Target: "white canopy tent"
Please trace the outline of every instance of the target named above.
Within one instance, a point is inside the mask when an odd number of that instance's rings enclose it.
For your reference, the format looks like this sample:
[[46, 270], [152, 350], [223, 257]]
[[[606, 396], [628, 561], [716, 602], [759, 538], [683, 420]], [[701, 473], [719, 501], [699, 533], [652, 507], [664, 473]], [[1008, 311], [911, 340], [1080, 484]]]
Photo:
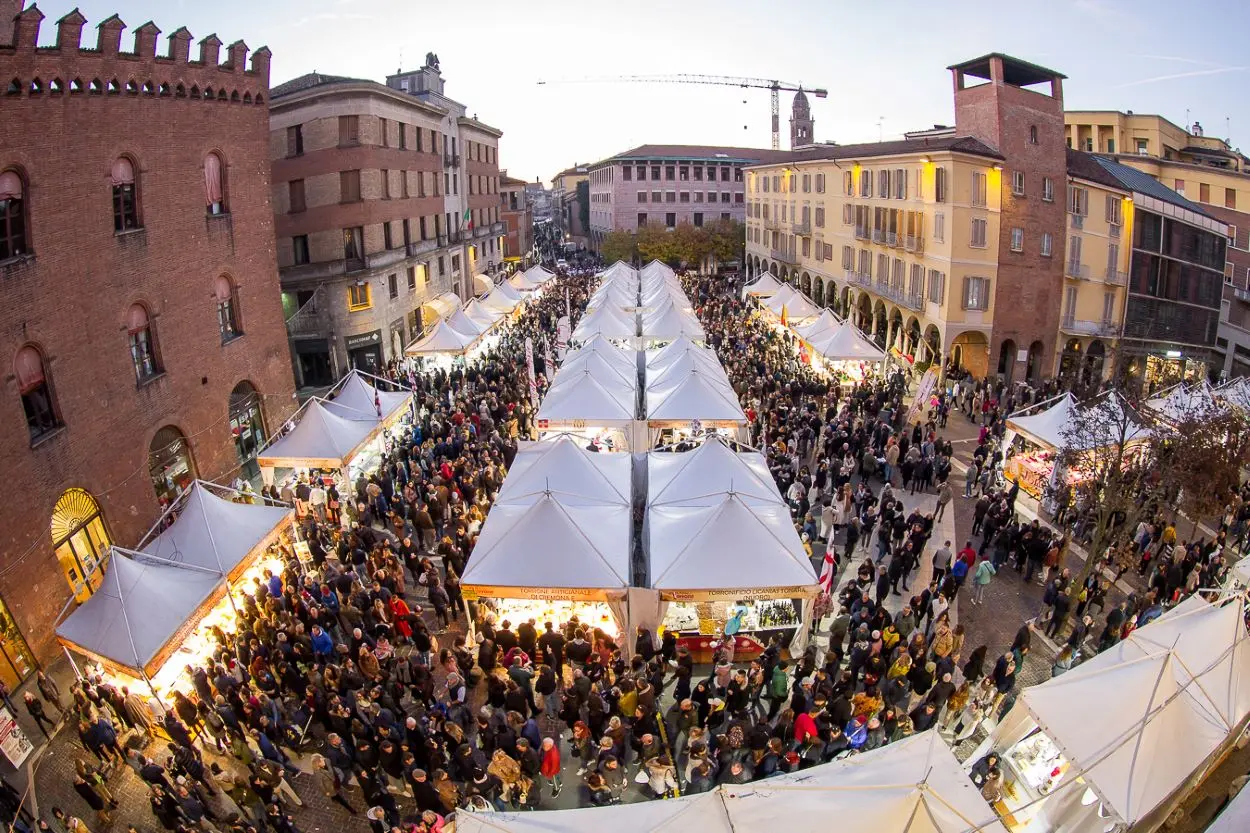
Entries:
[[744, 293], [749, 296], [771, 297], [777, 293], [784, 285], [778, 281], [770, 272], [762, 272], [756, 280], [744, 287]]
[[476, 297], [480, 297], [490, 292], [494, 287], [494, 282], [491, 275], [484, 273], [479, 273], [474, 275], [473, 280], [474, 293]]
[[637, 288], [630, 286], [625, 280], [604, 284], [591, 295], [587, 303], [587, 310], [593, 310], [603, 306], [612, 306], [631, 310], [639, 306]]
[[556, 277], [556, 274], [546, 269], [539, 264], [536, 264], [524, 272], [527, 279], [540, 285], [548, 282]]
[[651, 452], [647, 456], [648, 478], [648, 505], [694, 501], [712, 494], [720, 494], [732, 491], [746, 501], [785, 505], [763, 455], [758, 452], [736, 452], [722, 439], [715, 435], [707, 438], [694, 450], [681, 453]]
[[433, 310], [437, 318], [441, 320], [445, 318], [461, 308], [462, 302], [459, 296], [453, 292], [447, 292], [422, 302], [422, 307], [427, 307]]
[[470, 336], [476, 341], [489, 328], [476, 322], [467, 316], [463, 309], [458, 309], [441, 322], [458, 332]]
[[375, 435], [380, 423], [374, 412], [360, 413], [312, 398], [305, 406], [295, 427], [288, 433], [274, 440], [260, 452], [256, 461], [262, 469], [287, 468], [317, 468], [340, 469]]
[[836, 332], [841, 326], [843, 322], [830, 310], [825, 308], [816, 319], [807, 323], [792, 327], [795, 333], [807, 340]]
[[669, 266], [658, 260], [652, 260], [641, 268], [640, 273], [640, 277], [644, 279], [655, 277], [669, 278], [670, 279], [675, 278], [675, 271]]
[[633, 421], [636, 411], [636, 385], [612, 376], [599, 377], [584, 367], [579, 371], [567, 373], [562, 369], [541, 403], [536, 417], [539, 421], [548, 420], [553, 425], [572, 420], [579, 420], [589, 424], [613, 424], [618, 421]]
[[598, 273], [596, 277], [603, 281], [613, 280], [624, 277], [632, 278], [636, 282], [638, 278], [638, 270], [623, 261], [614, 261], [614, 262]]
[[1230, 381], [1216, 389], [1214, 393], [1219, 400], [1227, 403], [1237, 408], [1246, 414], [1250, 414], [1250, 378], [1241, 377]]
[[686, 349], [678, 353], [669, 353], [661, 363], [650, 365], [646, 368], [647, 387], [657, 387], [663, 384], [666, 380], [683, 376], [696, 368], [719, 378], [725, 374], [715, 353], [708, 349], [690, 344]]
[[[463, 355], [469, 351], [477, 340], [478, 333], [463, 332], [454, 328], [444, 320], [440, 320], [424, 337], [408, 346], [404, 351], [406, 356]], [[493, 292], [487, 298], [487, 304], [497, 293]]]
[[177, 645], [172, 645], [188, 621], [223, 597], [226, 592], [226, 582], [222, 572], [191, 565], [173, 565], [151, 558], [143, 553], [112, 547], [100, 588], [55, 629], [62, 644], [94, 660], [119, 669], [139, 679], [150, 680]]
[[541, 288], [543, 282], [535, 278], [529, 277], [528, 273], [517, 273], [503, 282], [519, 293], [526, 294], [531, 293]]
[[762, 305], [776, 316], [781, 317], [784, 310], [787, 323], [799, 322], [818, 316], [819, 310], [808, 300], [788, 285], [784, 285], [777, 292], [767, 299], [762, 301]]
[[548, 488], [607, 503], [630, 504], [632, 497], [632, 461], [628, 455], [589, 452], [568, 435], [561, 435], [550, 441], [524, 444], [518, 451], [497, 497], [497, 502], [506, 502], [514, 495], [535, 494]]
[[333, 390], [333, 404], [363, 414], [373, 414], [382, 422], [388, 425], [403, 415], [411, 402], [411, 392], [406, 390], [396, 391], [384, 391], [371, 382], [369, 376], [354, 368]]
[[1204, 380], [1194, 385], [1178, 384], [1162, 395], [1158, 395], [1146, 401], [1145, 406], [1160, 417], [1173, 425], [1193, 420], [1214, 417], [1225, 408], [1217, 399], [1214, 391], [1208, 382]]
[[[1124, 418], [1126, 409], [1131, 420], [1132, 408], [1122, 401], [1117, 394], [1107, 394], [1086, 408], [1086, 414], [1081, 414], [1082, 407], [1069, 392], [1008, 417], [1007, 428], [1044, 447], [1054, 449], [1091, 450], [1097, 447], [1099, 437], [1096, 430], [1092, 432], [1075, 430], [1078, 420], [1102, 416], [1101, 423], [1108, 426], [1107, 437], [1115, 433], [1114, 426]], [[1147, 440], [1150, 433], [1133, 419], [1133, 424], [1125, 433], [1125, 441]]]
[[804, 337], [813, 350], [826, 360], [831, 362], [844, 361], [878, 362], [885, 361], [886, 353], [849, 321], [843, 321], [835, 331], [824, 333], [818, 333]]
[[681, 310], [670, 301], [660, 307], [643, 313], [641, 319], [641, 330], [643, 338], [649, 341], [670, 341], [682, 336], [689, 338], [702, 340], [705, 336], [704, 329], [693, 313]]
[[1228, 803], [1206, 830], [1206, 833], [1243, 833], [1250, 828], [1250, 790], [1243, 787], [1236, 796]]
[[652, 386], [649, 382], [645, 392], [646, 414], [649, 425], [654, 429], [675, 424], [688, 425], [696, 421], [705, 425], [746, 427], [748, 421], [736, 394], [725, 378], [723, 368], [719, 375], [693, 365], [685, 373], [666, 377], [661, 383]]
[[142, 552], [174, 565], [188, 565], [221, 574], [232, 581], [249, 565], [251, 556], [277, 540], [293, 518], [293, 510], [287, 506], [257, 505], [227, 500], [213, 493], [210, 487], [197, 479], [173, 507], [177, 514], [172, 524], [158, 532], [154, 529], [138, 546]]
[[524, 299], [505, 281], [497, 285], [490, 293], [480, 300], [485, 307], [505, 314], [512, 312]]
[[573, 341], [584, 341], [597, 334], [616, 341], [633, 341], [637, 335], [637, 315], [633, 312], [626, 312], [619, 307], [605, 304], [585, 314], [578, 323], [572, 335]]
[[[1006, 751], [1038, 729], [1062, 754], [1073, 770], [1033, 809], [1050, 829], [1101, 832], [1108, 817], [1130, 826], [1166, 813], [1170, 802], [1183, 796], [1223, 748], [1240, 736], [1250, 715], [1250, 651], [1244, 621], [1244, 598], [1216, 606], [1194, 596], [1159, 619], [1133, 632], [1128, 639], [1059, 677], [1024, 690], [1018, 702], [986, 742], [993, 748]], [[1074, 703], [1112, 703], [1115, 708], [1073, 708]], [[1081, 793], [1083, 783], [1091, 793]]]
[[608, 807], [594, 807], [533, 813], [476, 813], [464, 810], [456, 811], [456, 833], [585, 833], [590, 830], [627, 831], [634, 833], [685, 833], [690, 830], [699, 833], [734, 833], [735, 829], [728, 817], [722, 795], [717, 791], [670, 800], [621, 804]]
[[480, 299], [476, 298], [469, 301], [463, 309], [463, 314], [483, 331], [488, 330], [497, 325], [503, 316], [503, 312], [488, 306]]
[[636, 389], [638, 381], [637, 363], [629, 357], [636, 354], [632, 351], [628, 353], [596, 335], [592, 340], [567, 355], [553, 379], [553, 384], [558, 383], [565, 378], [573, 377], [588, 371], [596, 377], [605, 376], [613, 381], [618, 379]]

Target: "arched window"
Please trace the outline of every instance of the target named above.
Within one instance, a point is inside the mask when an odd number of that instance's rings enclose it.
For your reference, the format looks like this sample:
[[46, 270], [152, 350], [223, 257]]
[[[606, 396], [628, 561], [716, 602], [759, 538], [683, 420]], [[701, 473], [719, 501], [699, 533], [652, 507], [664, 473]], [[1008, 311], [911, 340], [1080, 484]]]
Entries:
[[133, 163], [128, 157], [119, 157], [113, 164], [111, 170], [112, 198], [115, 234], [141, 228], [138, 207], [138, 197], [135, 168]]
[[196, 475], [196, 470], [190, 447], [183, 433], [176, 426], [168, 425], [158, 431], [150, 444], [149, 469], [153, 487], [157, 497], [163, 507], [168, 505], [183, 491], [190, 486]]
[[222, 275], [217, 278], [214, 284], [214, 295], [217, 307], [219, 327], [222, 343], [226, 343], [243, 334], [239, 314], [236, 287], [228, 276]]
[[137, 383], [141, 384], [161, 374], [162, 370], [159, 360], [154, 333], [147, 308], [142, 304], [132, 304], [127, 313], [127, 329], [131, 355]]
[[1034, 145], [1038, 144], [1038, 129], [1036, 125], [1032, 125], [1029, 129], [1029, 143]]
[[266, 438], [260, 395], [252, 384], [246, 380], [238, 383], [230, 394], [229, 405], [229, 417], [231, 430], [243, 476], [250, 479], [260, 473], [255, 461], [258, 451]]
[[27, 345], [19, 350], [15, 358], [15, 373], [32, 443], [56, 430], [60, 424], [43, 356], [35, 346]]
[[25, 184], [22, 176], [15, 170], [0, 171], [0, 261], [23, 256], [29, 254], [29, 244], [26, 231], [27, 225], [25, 211]]
[[89, 493], [79, 488], [71, 488], [62, 495], [54, 507], [50, 526], [54, 550], [68, 583], [79, 601], [85, 601], [100, 585], [112, 540], [104, 523], [99, 505]]
[[207, 205], [207, 212], [211, 215], [219, 215], [227, 212], [225, 180], [225, 169], [221, 157], [216, 153], [210, 153], [205, 157], [204, 164], [205, 192]]

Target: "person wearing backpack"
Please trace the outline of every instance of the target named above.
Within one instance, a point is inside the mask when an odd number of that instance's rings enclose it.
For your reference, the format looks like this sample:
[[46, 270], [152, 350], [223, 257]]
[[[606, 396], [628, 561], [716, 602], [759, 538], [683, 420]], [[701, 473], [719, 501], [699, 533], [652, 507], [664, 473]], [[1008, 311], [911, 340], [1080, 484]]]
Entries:
[[778, 660], [772, 671], [768, 685], [767, 699], [770, 703], [767, 719], [770, 722], [776, 717], [783, 705], [787, 703], [790, 698], [788, 676], [786, 672], [787, 664], [786, 660]]

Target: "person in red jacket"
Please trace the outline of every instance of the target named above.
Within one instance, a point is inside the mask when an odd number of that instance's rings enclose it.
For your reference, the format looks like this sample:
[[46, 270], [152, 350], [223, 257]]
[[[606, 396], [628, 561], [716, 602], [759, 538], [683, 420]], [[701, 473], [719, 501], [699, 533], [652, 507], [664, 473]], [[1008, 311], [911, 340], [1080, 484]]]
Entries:
[[797, 743], [801, 745], [805, 743], [809, 737], [814, 737], [818, 736], [818, 731], [815, 717], [819, 712], [818, 708], [814, 707], [807, 712], [803, 712], [796, 717], [794, 727], [794, 738]]
[[542, 740], [540, 772], [544, 780], [552, 789], [552, 798], [558, 797], [562, 789], [561, 770], [561, 758], [559, 748], [555, 740], [549, 736]]

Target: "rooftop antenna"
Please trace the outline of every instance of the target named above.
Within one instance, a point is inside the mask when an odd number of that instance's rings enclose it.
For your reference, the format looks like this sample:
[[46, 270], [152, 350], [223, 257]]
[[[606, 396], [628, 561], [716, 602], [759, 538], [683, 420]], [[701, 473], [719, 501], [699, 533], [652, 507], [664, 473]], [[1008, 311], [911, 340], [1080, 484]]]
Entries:
[[879, 136], [878, 141], [881, 142], [883, 141], [883, 124], [885, 117], [880, 115], [877, 124]]
[[397, 74], [402, 73], [403, 69], [403, 47], [401, 46], [399, 50], [399, 66], [397, 70]]

